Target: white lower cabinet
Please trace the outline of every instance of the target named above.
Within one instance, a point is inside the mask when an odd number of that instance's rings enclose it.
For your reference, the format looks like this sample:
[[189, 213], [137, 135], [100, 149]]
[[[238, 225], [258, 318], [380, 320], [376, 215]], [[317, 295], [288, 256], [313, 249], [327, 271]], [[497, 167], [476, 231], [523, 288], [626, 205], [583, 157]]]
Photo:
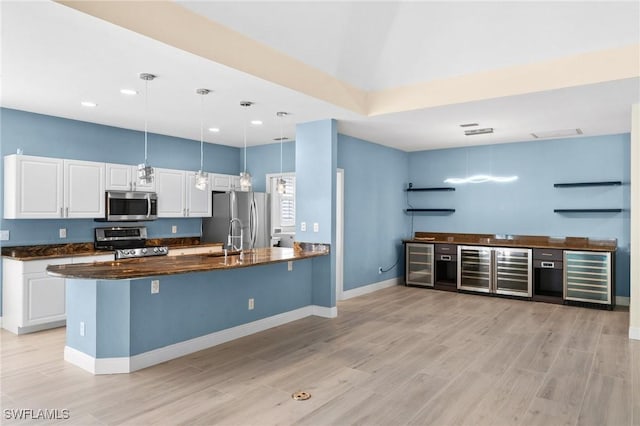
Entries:
[[93, 256], [80, 256], [63, 258], [23, 261], [7, 258], [3, 259], [2, 288], [2, 324], [3, 328], [15, 334], [23, 334], [66, 325], [66, 308], [65, 291], [66, 279], [49, 275], [46, 271], [47, 265], [58, 265], [74, 263], [82, 263], [113, 260], [114, 254]]

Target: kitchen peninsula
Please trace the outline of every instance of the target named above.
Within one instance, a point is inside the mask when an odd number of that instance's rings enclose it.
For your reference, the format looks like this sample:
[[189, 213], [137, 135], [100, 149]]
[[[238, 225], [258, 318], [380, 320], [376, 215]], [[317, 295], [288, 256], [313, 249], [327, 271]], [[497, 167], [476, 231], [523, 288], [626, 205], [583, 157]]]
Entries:
[[64, 359], [95, 374], [127, 373], [159, 363], [310, 315], [335, 317], [335, 307], [317, 306], [314, 295], [318, 292], [316, 279], [318, 268], [325, 269], [330, 246], [322, 244], [299, 244], [294, 248], [268, 248], [248, 250], [241, 255], [201, 254], [65, 265], [52, 265], [47, 268], [48, 274], [66, 278], [67, 329]]

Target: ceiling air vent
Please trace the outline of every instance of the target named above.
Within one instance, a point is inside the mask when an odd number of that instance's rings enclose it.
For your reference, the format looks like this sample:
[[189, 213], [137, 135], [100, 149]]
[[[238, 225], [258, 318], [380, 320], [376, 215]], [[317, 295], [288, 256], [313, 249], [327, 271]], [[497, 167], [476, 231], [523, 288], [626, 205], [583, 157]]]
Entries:
[[578, 128], [574, 129], [558, 130], [531, 133], [532, 137], [537, 139], [544, 138], [556, 138], [572, 136], [580, 135], [584, 134], [582, 130]]
[[489, 134], [494, 132], [494, 128], [480, 128], [482, 129], [465, 130], [465, 132], [464, 132], [466, 136], [476, 135], [485, 134]]

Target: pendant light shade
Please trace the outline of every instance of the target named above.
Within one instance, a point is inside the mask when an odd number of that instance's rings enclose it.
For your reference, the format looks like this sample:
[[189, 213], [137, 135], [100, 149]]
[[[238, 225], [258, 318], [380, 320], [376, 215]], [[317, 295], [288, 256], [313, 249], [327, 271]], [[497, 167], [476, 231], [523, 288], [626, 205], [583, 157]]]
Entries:
[[286, 182], [282, 176], [283, 172], [283, 143], [284, 139], [286, 139], [283, 135], [283, 119], [289, 114], [286, 112], [277, 112], [276, 114], [280, 119], [280, 139], [279, 137], [280, 145], [280, 176], [277, 181], [276, 185], [276, 189], [277, 193], [281, 194], [281, 195], [285, 193], [286, 189]]
[[145, 149], [144, 162], [138, 165], [138, 178], [142, 184], [148, 184], [153, 182], [154, 175], [154, 171], [152, 167], [148, 165], [148, 82], [154, 80], [157, 76], [147, 73], [140, 73], [139, 78], [145, 81], [145, 112], [144, 135]]
[[201, 96], [201, 103], [200, 126], [200, 167], [199, 171], [195, 174], [195, 188], [199, 190], [203, 191], [207, 190], [209, 182], [209, 178], [208, 173], [203, 171], [203, 136], [204, 122], [203, 124], [204, 116], [204, 96], [211, 92], [207, 89], [197, 89], [196, 93]]
[[[246, 125], [248, 117], [245, 117], [243, 128], [244, 150], [244, 170], [240, 174], [240, 186], [242, 191], [250, 191], [252, 186], [251, 177], [250, 173], [247, 172], [246, 167], [247, 163], [246, 159], [247, 151], [247, 130]], [[253, 102], [243, 101], [239, 104], [247, 109], [253, 105]]]

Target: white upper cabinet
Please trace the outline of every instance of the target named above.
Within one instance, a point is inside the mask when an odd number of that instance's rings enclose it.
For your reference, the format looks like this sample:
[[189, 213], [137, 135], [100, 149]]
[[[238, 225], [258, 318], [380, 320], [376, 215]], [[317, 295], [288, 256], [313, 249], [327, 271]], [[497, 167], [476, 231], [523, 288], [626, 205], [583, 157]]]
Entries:
[[195, 172], [178, 170], [155, 168], [155, 177], [158, 199], [158, 217], [207, 217], [211, 216], [211, 189], [209, 188], [205, 191], [201, 191], [195, 188]]
[[105, 164], [94, 162], [74, 160], [63, 160], [64, 168], [64, 217], [71, 218], [97, 218], [104, 217], [105, 213]]
[[104, 163], [82, 161], [19, 155], [10, 155], [5, 157], [4, 186], [4, 217], [8, 219], [25, 218], [29, 219], [46, 218], [96, 218], [103, 217], [105, 204]]
[[228, 192], [231, 188], [231, 181], [232, 175], [210, 173], [210, 182], [211, 190], [213, 191]]
[[196, 175], [195, 172], [186, 172], [187, 176], [186, 183], [186, 200], [187, 216], [192, 217], [210, 217], [212, 213], [212, 191], [209, 184], [204, 191], [200, 190], [195, 187], [195, 179]]
[[121, 191], [135, 191], [156, 192], [155, 178], [152, 183], [141, 183], [137, 176], [137, 166], [127, 165], [121, 164], [107, 163], [105, 168], [106, 172], [106, 190]]
[[186, 217], [186, 199], [185, 195], [186, 175], [185, 171], [168, 169], [155, 168], [155, 177], [158, 200], [158, 217]]
[[237, 175], [219, 174], [215, 174], [211, 173], [210, 176], [211, 190], [214, 191], [227, 192], [232, 190], [239, 191], [241, 190], [240, 185], [240, 177]]
[[25, 218], [33, 219], [42, 218], [61, 218], [64, 212], [63, 207], [63, 159], [18, 155], [14, 155], [4, 157], [4, 218], [8, 219]]

